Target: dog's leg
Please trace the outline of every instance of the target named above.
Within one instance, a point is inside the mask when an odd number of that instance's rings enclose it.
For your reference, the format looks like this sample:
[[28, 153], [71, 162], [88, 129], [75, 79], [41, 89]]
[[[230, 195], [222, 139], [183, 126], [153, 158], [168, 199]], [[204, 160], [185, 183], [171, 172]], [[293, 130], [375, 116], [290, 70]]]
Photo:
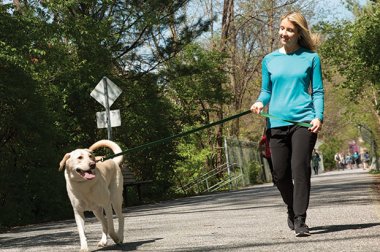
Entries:
[[112, 210], [111, 203], [110, 204], [106, 206], [104, 210], [105, 210], [107, 221], [109, 234], [110, 236], [116, 244], [119, 244], [120, 242], [118, 237], [116, 233], [115, 232], [113, 220], [113, 214]]
[[80, 252], [87, 252], [88, 250], [87, 240], [86, 239], [84, 227], [84, 213], [82, 212], [78, 212], [78, 211], [74, 209], [74, 213], [75, 219], [77, 226], [80, 238], [80, 242], [81, 246]]
[[118, 232], [119, 242], [122, 243], [124, 239], [124, 217], [122, 211], [122, 196], [121, 199], [113, 201], [112, 205], [117, 217], [118, 217]]
[[93, 212], [98, 220], [101, 222], [102, 228], [102, 236], [100, 241], [99, 241], [97, 246], [99, 247], [103, 247], [107, 245], [107, 236], [108, 230], [107, 223], [106, 219], [103, 214], [103, 209], [104, 208], [100, 207], [95, 210], [93, 210]]
[[119, 238], [119, 242], [122, 243], [124, 239], [124, 217], [122, 212], [123, 198], [123, 176], [119, 167], [117, 167], [116, 175], [114, 183], [111, 183], [110, 188], [110, 193], [112, 206], [115, 213], [118, 218], [118, 231], [117, 233]]

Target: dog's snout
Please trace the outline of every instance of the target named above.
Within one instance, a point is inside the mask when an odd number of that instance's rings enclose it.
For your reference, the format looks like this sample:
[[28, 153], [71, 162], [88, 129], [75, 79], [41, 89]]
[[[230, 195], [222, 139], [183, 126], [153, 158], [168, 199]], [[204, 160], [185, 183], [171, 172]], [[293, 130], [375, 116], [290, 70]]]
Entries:
[[95, 169], [96, 165], [96, 163], [94, 162], [92, 162], [89, 164], [90, 168], [91, 169]]
[[79, 168], [74, 169], [76, 170], [76, 172], [80, 173], [81, 171], [81, 169]]

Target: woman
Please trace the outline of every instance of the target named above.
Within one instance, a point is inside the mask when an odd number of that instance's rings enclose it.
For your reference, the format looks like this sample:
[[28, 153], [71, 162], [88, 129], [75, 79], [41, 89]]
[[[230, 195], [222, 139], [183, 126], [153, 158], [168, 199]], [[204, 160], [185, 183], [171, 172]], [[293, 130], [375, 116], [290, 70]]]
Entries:
[[316, 142], [317, 134], [322, 128], [324, 105], [324, 95], [320, 59], [315, 51], [317, 42], [312, 36], [308, 28], [307, 22], [302, 14], [298, 12], [291, 12], [281, 18], [279, 33], [281, 48], [265, 56], [262, 62], [262, 86], [260, 94], [257, 100], [251, 107], [251, 112], [260, 113], [266, 105], [270, 104], [268, 112], [272, 116], [298, 122], [307, 122], [311, 124], [309, 128], [281, 120], [270, 118], [268, 122], [267, 136], [269, 141], [272, 157], [275, 178], [277, 187], [288, 209], [288, 227], [296, 232], [296, 237], [309, 236], [310, 232], [305, 222], [309, 204], [311, 168], [310, 164], [312, 151]]

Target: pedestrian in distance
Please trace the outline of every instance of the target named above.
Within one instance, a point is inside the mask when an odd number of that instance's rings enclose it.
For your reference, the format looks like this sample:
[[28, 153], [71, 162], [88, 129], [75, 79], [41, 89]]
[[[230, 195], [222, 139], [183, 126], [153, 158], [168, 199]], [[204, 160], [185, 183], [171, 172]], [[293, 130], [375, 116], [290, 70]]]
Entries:
[[334, 160], [336, 165], [336, 169], [339, 170], [341, 167], [341, 158], [340, 153], [336, 153], [334, 156]]
[[339, 164], [340, 162], [340, 166], [342, 169], [343, 171], [346, 167], [346, 164], [344, 154], [342, 153], [338, 153], [340, 161]]
[[[274, 117], [269, 117], [267, 135], [270, 147], [276, 185], [279, 190], [283, 200], [287, 206], [288, 214], [287, 222], [290, 229], [295, 231], [297, 237], [310, 236], [309, 227], [305, 224], [310, 197], [311, 175], [311, 157], [317, 138], [317, 134], [322, 127], [324, 108], [324, 94], [320, 56], [315, 52], [319, 38], [310, 32], [305, 17], [299, 12], [290, 12], [281, 18], [280, 22], [279, 35], [281, 48], [277, 49], [265, 56], [262, 62], [262, 85], [260, 93], [255, 103], [251, 106], [250, 110], [255, 113], [259, 113], [268, 105], [268, 113]], [[297, 122], [309, 122], [311, 126], [307, 127], [277, 119], [277, 117]]]
[[353, 165], [352, 167], [353, 162], [352, 155], [349, 153], [347, 153], [345, 157], [345, 162], [348, 169], [352, 169]]
[[315, 150], [314, 149], [312, 156], [312, 167], [314, 171], [314, 174], [317, 175], [318, 175], [319, 166], [319, 162], [321, 161], [319, 153]]
[[356, 151], [355, 151], [352, 156], [352, 158], [355, 168], [359, 168], [360, 162], [360, 156], [358, 152]]
[[369, 151], [365, 151], [363, 154], [363, 169], [368, 169], [369, 167], [370, 160], [370, 156], [368, 152]]
[[345, 155], [344, 153], [341, 153], [340, 156], [342, 169], [345, 170], [343, 169], [347, 168], [347, 164], [346, 160]]

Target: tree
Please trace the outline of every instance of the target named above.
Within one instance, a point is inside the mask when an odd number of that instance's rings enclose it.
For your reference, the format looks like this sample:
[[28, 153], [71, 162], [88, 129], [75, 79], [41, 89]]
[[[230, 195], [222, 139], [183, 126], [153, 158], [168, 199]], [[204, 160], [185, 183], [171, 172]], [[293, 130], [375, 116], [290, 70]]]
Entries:
[[[207, 124], [220, 119], [220, 107], [229, 103], [230, 95], [228, 91], [224, 86], [226, 79], [226, 74], [222, 71], [225, 58], [226, 55], [216, 50], [212, 51], [208, 51], [194, 44], [188, 46], [177, 58], [172, 60], [168, 65], [166, 70], [162, 73], [162, 77], [167, 88], [167, 94], [173, 102], [179, 111], [182, 129]], [[201, 149], [204, 148], [208, 149], [214, 154], [220, 151], [218, 143], [218, 136], [219, 128], [215, 129], [210, 129], [199, 135], [197, 147]], [[217, 156], [209, 156], [205, 164], [211, 169], [219, 166], [221, 161]]]
[[[70, 209], [67, 201], [63, 177], [55, 168], [60, 157], [57, 146], [61, 140], [59, 131], [54, 126], [54, 116], [48, 105], [48, 99], [44, 92], [41, 92], [40, 84], [36, 79], [34, 70], [41, 57], [45, 55], [44, 50], [38, 47], [39, 38], [44, 37], [45, 24], [38, 19], [25, 13], [21, 14], [11, 15], [5, 6], [0, 5], [0, 42], [1, 46], [0, 55], [0, 110], [1, 114], [0, 127], [0, 153], [2, 157], [0, 161], [0, 171], [2, 175], [0, 179], [0, 227], [45, 221], [65, 217]], [[30, 30], [25, 34], [23, 30]], [[46, 204], [52, 207], [45, 208]]]
[[[380, 61], [378, 55], [380, 55], [380, 47], [378, 44], [380, 37], [380, 13], [379, 4], [370, 4], [362, 10], [354, 22], [345, 22], [334, 24], [322, 24], [321, 28], [325, 35], [326, 40], [320, 51], [328, 63], [335, 66], [338, 73], [345, 77], [345, 81], [342, 83], [342, 87], [350, 90], [350, 96], [356, 100], [360, 99], [364, 96], [369, 98], [372, 102], [371, 110], [377, 118], [378, 124], [380, 124], [380, 107], [379, 102], [380, 86], [379, 77]], [[340, 42], [343, 37], [345, 38], [345, 43]]]
[[[122, 142], [126, 148], [154, 140], [178, 130], [176, 114], [172, 112], [172, 105], [163, 95], [157, 73], [163, 63], [174, 57], [186, 45], [208, 28], [209, 22], [199, 19], [189, 24], [186, 21], [186, 15], [182, 11], [189, 1], [119, 1], [42, 1], [15, 1], [11, 4], [0, 4], [0, 45], [1, 75], [0, 86], [2, 102], [0, 110], [4, 118], [1, 122], [0, 133], [3, 140], [0, 151], [7, 158], [2, 161], [1, 171], [8, 174], [1, 186], [0, 204], [8, 211], [6, 215], [1, 214], [1, 226], [5, 217], [9, 224], [24, 224], [44, 218], [63, 217], [68, 202], [64, 192], [57, 192], [65, 189], [62, 176], [55, 168], [64, 153], [78, 147], [86, 147], [93, 143], [95, 139], [104, 137], [104, 131], [96, 129], [94, 114], [98, 109], [99, 104], [88, 95], [103, 76], [107, 76], [116, 82], [124, 90], [128, 90], [128, 99], [119, 99], [115, 105], [131, 110], [123, 112], [123, 123], [126, 131], [116, 130], [115, 141]], [[163, 149], [147, 150], [130, 158], [129, 162], [141, 178], [153, 178], [158, 182], [155, 186], [163, 195], [169, 191], [173, 169], [171, 167], [176, 161], [173, 145], [167, 145]], [[50, 208], [58, 214], [42, 215], [51, 209], [40, 209], [48, 201], [61, 209]], [[18, 200], [23, 211], [11, 213], [9, 204]], [[18, 182], [18, 186], [14, 187], [15, 195], [23, 195], [23, 201], [11, 195], [9, 190], [13, 185], [8, 182]], [[40, 186], [50, 176], [50, 185], [57, 187], [49, 191]], [[167, 31], [176, 27], [176, 39]], [[61, 205], [60, 198], [55, 195], [62, 195], [66, 200]], [[31, 169], [44, 174], [38, 176]], [[18, 215], [24, 215], [25, 219], [19, 219]], [[32, 155], [39, 156], [32, 160]]]
[[[88, 127], [89, 122], [93, 122], [97, 104], [88, 95], [103, 76], [114, 77], [123, 76], [123, 79], [133, 81], [137, 74], [141, 76], [157, 69], [164, 62], [173, 57], [187, 44], [207, 29], [209, 22], [200, 19], [190, 24], [186, 23], [186, 16], [181, 10], [190, 1], [177, 1], [173, 0], [159, 1], [145, 1], [141, 3], [137, 1], [88, 1], [84, 2], [70, 1], [57, 2], [51, 1], [25, 1], [21, 4], [16, 3], [18, 17], [27, 17], [34, 16], [36, 20], [40, 20], [42, 24], [40, 37], [34, 41], [35, 50], [44, 53], [32, 59], [38, 64], [32, 69], [34, 78], [39, 80], [41, 90], [49, 97], [49, 107], [56, 116], [57, 121], [55, 125], [67, 133], [69, 141], [65, 149], [74, 146], [90, 144], [93, 139], [97, 138], [95, 127]], [[176, 26], [176, 39], [167, 31]]]
[[[333, 97], [327, 95], [326, 106], [326, 121], [323, 132], [325, 142], [322, 147], [327, 153], [331, 153], [341, 150], [346, 150], [349, 141], [359, 138], [358, 125], [366, 125], [373, 130], [376, 139], [380, 138], [379, 123], [379, 88], [378, 75], [379, 62], [376, 55], [380, 53], [377, 40], [380, 38], [378, 30], [379, 19], [378, 4], [370, 3], [362, 8], [354, 2], [350, 2], [349, 8], [355, 15], [354, 21], [342, 21], [331, 23], [320, 23], [318, 28], [323, 35], [324, 41], [319, 51], [322, 57], [324, 68], [324, 72], [332, 84], [326, 91], [326, 93], [334, 93]], [[363, 148], [366, 143], [360, 143]], [[333, 162], [330, 157], [326, 160]], [[342, 144], [338, 148], [336, 143]], [[344, 43], [341, 41], [344, 37]]]
[[[0, 162], [0, 171], [2, 175], [0, 179], [0, 227], [4, 227], [40, 221], [46, 221], [64, 217], [69, 210], [62, 174], [58, 173], [56, 168], [58, 157], [56, 145], [59, 136], [53, 128], [48, 127], [53, 122], [44, 98], [38, 93], [35, 82], [19, 67], [7, 61], [0, 57], [0, 108], [1, 113], [0, 136], [1, 141], [0, 150], [1, 157]], [[51, 207], [46, 208], [47, 204]]]
[[127, 150], [171, 136], [179, 132], [181, 128], [178, 124], [178, 113], [168, 98], [163, 96], [160, 85], [157, 85], [159, 76], [155, 74], [147, 74], [143, 76], [136, 76], [135, 80], [124, 84], [122, 79], [115, 79], [116, 82], [126, 87], [124, 92], [131, 95], [122, 95], [115, 103], [115, 107], [125, 105], [121, 111], [122, 123], [121, 127], [114, 128], [114, 132], [123, 149], [127, 151], [125, 155], [125, 162], [128, 167], [136, 176], [140, 180], [153, 180], [153, 183], [143, 189], [145, 189], [144, 196], [151, 199], [157, 200], [161, 200], [169, 196], [171, 192], [171, 188], [174, 183], [174, 166], [178, 157], [176, 150], [176, 141], [165, 142], [135, 151], [128, 152]]

